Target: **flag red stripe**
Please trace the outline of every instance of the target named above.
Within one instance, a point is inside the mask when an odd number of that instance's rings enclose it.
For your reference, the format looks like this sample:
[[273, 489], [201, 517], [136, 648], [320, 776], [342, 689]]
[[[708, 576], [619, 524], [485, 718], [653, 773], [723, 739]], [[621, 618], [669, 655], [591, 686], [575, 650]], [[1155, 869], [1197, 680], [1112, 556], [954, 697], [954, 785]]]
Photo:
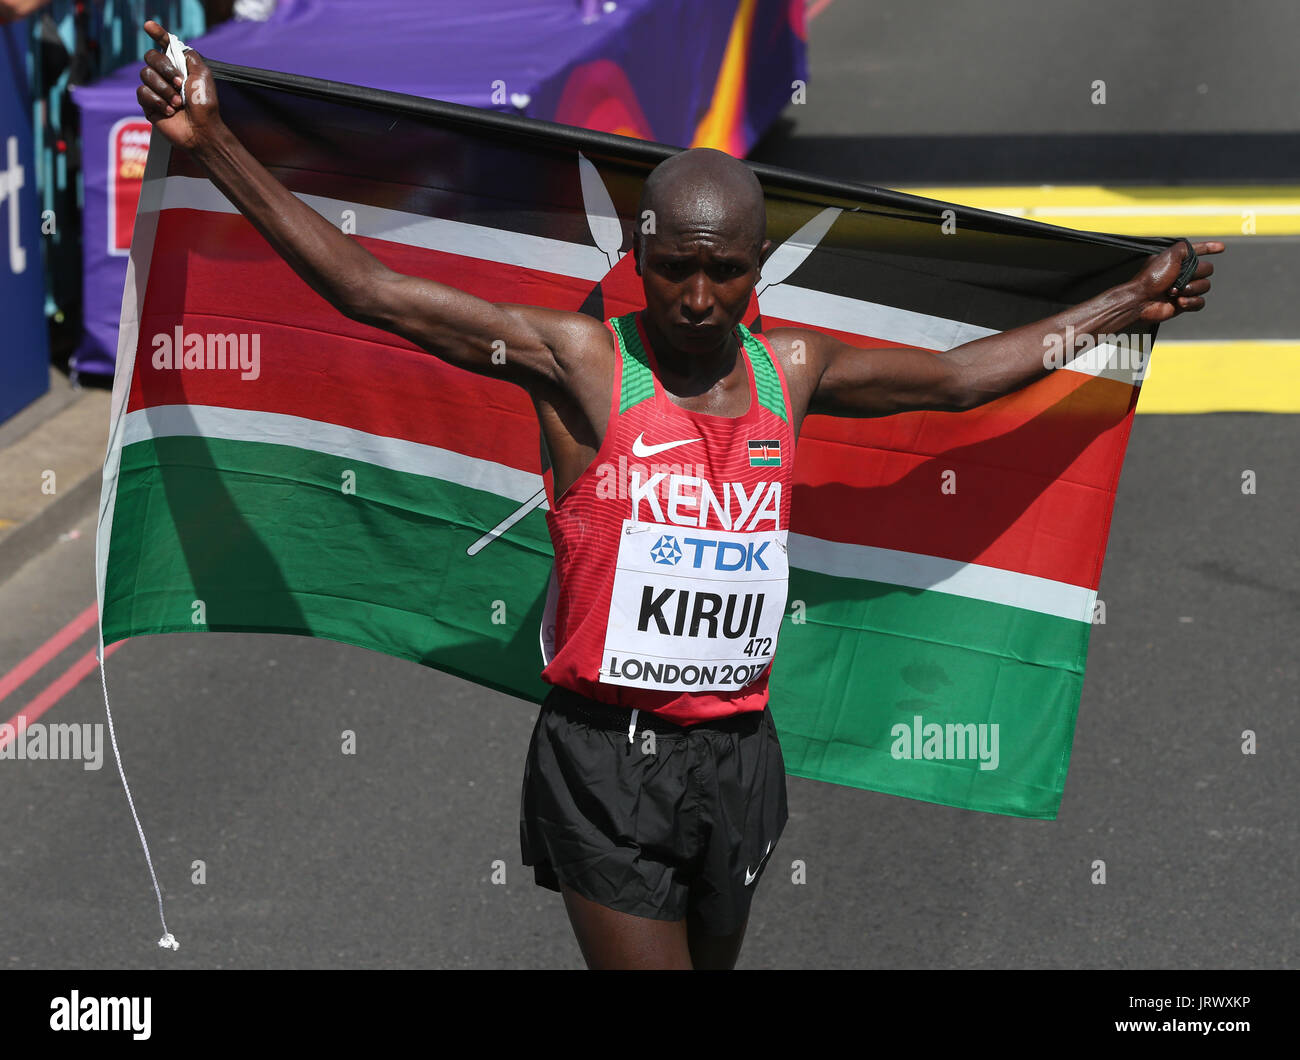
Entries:
[[[304, 284], [241, 216], [169, 209], [160, 218], [144, 308], [128, 411], [156, 405], [191, 403], [295, 415], [425, 444], [468, 449], [472, 431], [474, 455], [526, 470], [539, 470], [538, 429], [531, 401], [522, 389], [448, 365], [401, 338], [346, 318]], [[374, 240], [362, 241], [393, 269], [455, 284], [464, 291], [500, 302], [523, 302], [577, 309], [592, 286], [569, 278]], [[160, 370], [153, 368], [154, 335], [172, 336], [179, 323], [184, 333], [256, 333], [260, 349], [258, 379], [244, 379], [236, 370]], [[490, 432], [473, 429], [485, 421], [493, 424]]]
[[919, 412], [865, 421], [819, 416], [806, 420], [796, 456], [797, 493], [790, 526], [795, 532], [842, 541], [975, 562], [1096, 589], [1119, 469], [1114, 452], [1126, 444], [1132, 416], [1126, 411], [1137, 392], [1125, 383], [1060, 371], [1022, 391], [960, 415], [961, 429], [954, 429], [954, 414]]

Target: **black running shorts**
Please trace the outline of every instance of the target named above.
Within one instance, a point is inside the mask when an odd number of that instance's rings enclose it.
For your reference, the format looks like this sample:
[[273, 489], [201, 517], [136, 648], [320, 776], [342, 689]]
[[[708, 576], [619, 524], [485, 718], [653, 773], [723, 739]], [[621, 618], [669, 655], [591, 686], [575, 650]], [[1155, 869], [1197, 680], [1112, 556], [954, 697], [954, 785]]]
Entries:
[[682, 727], [643, 712], [637, 714], [635, 736], [629, 740], [630, 710], [601, 704], [554, 685], [540, 709], [530, 742], [523, 781], [520, 828], [523, 865], [534, 867], [536, 884], [558, 891], [562, 883], [587, 899], [622, 912], [660, 920], [688, 919], [691, 927], [713, 935], [733, 934], [745, 922], [756, 883], [769, 861], [787, 820], [785, 769], [774, 724], [768, 709]]

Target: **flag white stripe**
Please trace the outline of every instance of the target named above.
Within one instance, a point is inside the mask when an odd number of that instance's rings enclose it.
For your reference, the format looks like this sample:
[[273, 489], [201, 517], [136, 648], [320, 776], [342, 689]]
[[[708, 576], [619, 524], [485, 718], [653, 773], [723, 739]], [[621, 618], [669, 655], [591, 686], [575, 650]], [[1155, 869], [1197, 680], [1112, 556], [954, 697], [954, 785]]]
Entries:
[[123, 445], [160, 437], [201, 437], [232, 441], [259, 442], [304, 449], [401, 472], [442, 479], [521, 502], [530, 499], [544, 483], [541, 476], [450, 450], [412, 441], [376, 435], [345, 426], [284, 414], [199, 405], [167, 405], [134, 410], [126, 418]]
[[[155, 438], [194, 436], [240, 442], [258, 442], [301, 448], [406, 473], [422, 475], [497, 494], [520, 504], [532, 498], [543, 485], [542, 476], [439, 447], [376, 435], [339, 425], [283, 414], [193, 405], [169, 405], [136, 410], [126, 415], [122, 438], [123, 446]], [[1081, 621], [1090, 621], [1096, 592], [1084, 587], [982, 565], [867, 546], [829, 541], [793, 533], [788, 536], [791, 566], [832, 576], [873, 581], [949, 594]]]
[[841, 543], [793, 533], [788, 536], [790, 566], [832, 576], [890, 584], [996, 603], [1078, 621], [1090, 622], [1096, 597], [1095, 590], [1035, 576], [972, 563], [869, 546]]

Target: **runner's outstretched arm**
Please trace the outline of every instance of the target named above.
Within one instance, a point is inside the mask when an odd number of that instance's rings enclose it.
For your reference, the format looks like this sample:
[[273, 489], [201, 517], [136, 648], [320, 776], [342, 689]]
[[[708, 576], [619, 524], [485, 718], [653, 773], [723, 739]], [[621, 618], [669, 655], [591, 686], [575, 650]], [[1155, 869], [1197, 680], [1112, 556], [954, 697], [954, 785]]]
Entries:
[[198, 53], [187, 49], [188, 78], [182, 103], [179, 72], [164, 53], [171, 39], [163, 27], [150, 19], [143, 27], [160, 49], [147, 52], [137, 98], [145, 115], [171, 142], [189, 152], [213, 182], [307, 284], [349, 318], [395, 333], [454, 365], [526, 387], [562, 385], [563, 372], [555, 351], [578, 315], [535, 307], [490, 302], [448, 285], [395, 272], [294, 195], [257, 161], [220, 118], [214, 77]]
[[[803, 329], [775, 329], [767, 335], [776, 341], [803, 341], [809, 372], [797, 374], [791, 385], [806, 388], [809, 414], [855, 417], [882, 416], [905, 411], [960, 411], [975, 408], [1028, 385], [1071, 360], [1106, 336], [1115, 336], [1204, 308], [1214, 265], [1199, 259], [1193, 277], [1180, 289], [1173, 288], [1187, 255], [1183, 244], [1177, 243], [1150, 258], [1132, 279], [1043, 320], [966, 343], [939, 354], [904, 348], [862, 349], [820, 332]], [[1224, 242], [1208, 241], [1193, 245], [1198, 259], [1225, 251]], [[1073, 349], [1064, 348], [1070, 336]]]

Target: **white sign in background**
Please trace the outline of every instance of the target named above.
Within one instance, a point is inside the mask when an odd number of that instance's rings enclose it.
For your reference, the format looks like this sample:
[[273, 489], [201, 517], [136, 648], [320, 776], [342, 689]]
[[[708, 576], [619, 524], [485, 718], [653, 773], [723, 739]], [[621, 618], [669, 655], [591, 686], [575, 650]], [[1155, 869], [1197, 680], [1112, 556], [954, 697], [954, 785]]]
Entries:
[[21, 240], [21, 219], [20, 192], [25, 182], [25, 171], [19, 159], [19, 139], [15, 136], [6, 136], [5, 141], [5, 169], [0, 171], [0, 204], [8, 203], [8, 260], [11, 273], [20, 274], [26, 270], [27, 255]]

